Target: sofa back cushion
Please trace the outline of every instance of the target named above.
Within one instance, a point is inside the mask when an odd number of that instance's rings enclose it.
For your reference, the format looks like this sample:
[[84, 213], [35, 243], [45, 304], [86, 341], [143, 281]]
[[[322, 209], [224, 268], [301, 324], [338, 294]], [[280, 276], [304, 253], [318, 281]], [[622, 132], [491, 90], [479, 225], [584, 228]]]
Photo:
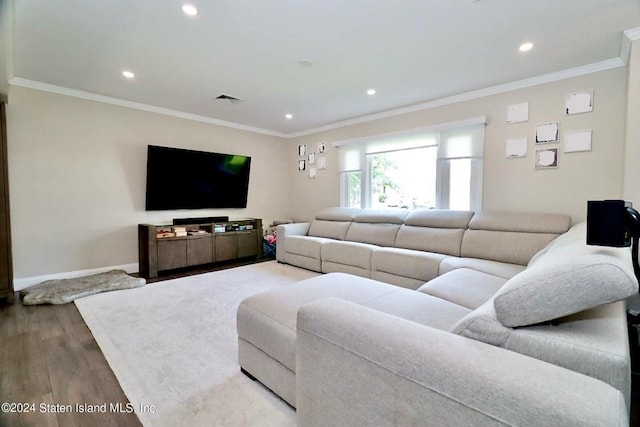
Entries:
[[527, 269], [510, 279], [496, 294], [494, 303], [497, 317], [504, 326], [517, 327], [549, 321], [604, 304], [624, 299], [638, 292], [638, 283], [633, 270], [630, 248], [612, 248], [586, 245], [586, 234], [583, 225], [571, 229], [560, 243], [550, 245]]
[[309, 236], [335, 239], [340, 240], [345, 240], [349, 228], [354, 218], [361, 210], [356, 208], [336, 207], [332, 207], [321, 210], [316, 216], [316, 219], [311, 224], [308, 233]]
[[451, 229], [466, 229], [474, 213], [470, 211], [461, 211], [441, 209], [429, 209], [427, 210], [418, 210], [410, 212], [405, 219], [404, 224], [408, 226], [414, 226]]
[[309, 230], [308, 235], [314, 237], [320, 237], [341, 240], [345, 240], [349, 228], [352, 223], [344, 221], [336, 221], [314, 220], [311, 224]]
[[570, 225], [570, 217], [563, 215], [480, 212], [474, 215], [469, 224], [469, 229], [465, 231], [461, 247], [461, 257], [479, 258], [521, 265], [527, 265], [531, 258], [558, 235], [567, 231]]
[[398, 231], [395, 243], [395, 247], [400, 248], [417, 250], [455, 256], [460, 256], [460, 247], [465, 230], [457, 229], [435, 228], [402, 225]]
[[402, 224], [409, 213], [408, 209], [361, 209], [354, 217], [353, 222], [378, 224], [382, 223], [389, 224]]
[[395, 243], [398, 248], [418, 250], [456, 256], [460, 256], [460, 249], [463, 235], [474, 212], [435, 209], [411, 211], [404, 220], [404, 225], [400, 227]]
[[451, 330], [453, 333], [533, 357], [595, 378], [609, 384], [623, 393], [628, 406], [630, 401], [630, 359], [627, 334], [625, 305], [622, 301], [597, 307], [571, 316], [559, 319], [553, 324], [541, 324], [518, 328], [511, 328], [504, 325], [497, 319], [493, 298], [459, 321]]
[[348, 222], [353, 221], [354, 217], [362, 210], [358, 208], [336, 207], [330, 207], [322, 210], [316, 214], [315, 220], [335, 221], [339, 221]]
[[353, 222], [349, 228], [346, 236], [346, 240], [356, 242], [367, 243], [387, 247], [393, 247], [395, 242], [400, 225], [394, 224], [378, 224]]

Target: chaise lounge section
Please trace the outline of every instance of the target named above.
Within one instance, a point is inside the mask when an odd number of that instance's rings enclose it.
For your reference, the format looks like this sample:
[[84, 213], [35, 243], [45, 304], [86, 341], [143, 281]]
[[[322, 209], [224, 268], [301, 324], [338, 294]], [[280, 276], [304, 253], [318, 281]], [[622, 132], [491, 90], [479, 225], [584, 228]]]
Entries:
[[[385, 214], [384, 222], [373, 222], [381, 213], [336, 209], [321, 213], [312, 224], [294, 224], [284, 229], [285, 239], [279, 234], [278, 260], [306, 265], [326, 274], [243, 300], [238, 311], [239, 360], [241, 367], [297, 409], [300, 425], [628, 425], [630, 385], [630, 362], [624, 298], [638, 292], [629, 250], [586, 246], [584, 222], [562, 233], [570, 221], [564, 216], [427, 211], [406, 213], [400, 224], [401, 211]], [[353, 225], [372, 234], [381, 223], [386, 231], [373, 238], [351, 231]], [[413, 237], [413, 246], [400, 238], [401, 232]], [[383, 246], [391, 241], [392, 230], [396, 228], [394, 246]], [[345, 258], [332, 257], [335, 253], [356, 253]], [[434, 247], [447, 248], [448, 253], [435, 252]]]

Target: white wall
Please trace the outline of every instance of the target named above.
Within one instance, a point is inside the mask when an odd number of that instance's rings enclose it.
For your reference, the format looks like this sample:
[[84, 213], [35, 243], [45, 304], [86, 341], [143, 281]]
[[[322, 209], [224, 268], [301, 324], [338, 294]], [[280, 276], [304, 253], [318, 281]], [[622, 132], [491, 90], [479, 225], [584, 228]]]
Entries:
[[[261, 217], [267, 225], [274, 219], [284, 217], [290, 200], [289, 177], [285, 167], [288, 145], [283, 139], [147, 112], [34, 90], [11, 86], [7, 111], [9, 172], [14, 274], [15, 279], [133, 263], [138, 262], [137, 223], [169, 223], [176, 217], [227, 215], [231, 217]], [[252, 156], [247, 209], [145, 212], [146, 149], [150, 144]]]
[[[565, 213], [571, 215], [576, 222], [586, 217], [586, 201], [591, 199], [620, 198], [622, 194], [626, 96], [626, 67], [614, 69], [481, 98], [346, 127], [291, 140], [289, 165], [293, 188], [293, 206], [291, 216], [297, 219], [310, 219], [321, 208], [339, 205], [339, 181], [337, 149], [331, 147], [332, 142], [422, 127], [483, 116], [488, 118], [485, 135], [483, 190], [483, 210], [492, 210]], [[559, 168], [551, 170], [534, 170], [534, 145], [535, 125], [552, 121], [560, 121], [561, 143], [545, 145], [560, 148]], [[314, 148], [318, 141], [326, 141], [328, 170], [318, 172], [317, 179], [308, 179], [305, 172], [296, 172], [297, 146], [302, 143]], [[565, 95], [582, 90], [594, 90], [594, 109], [592, 113], [564, 116]], [[562, 153], [564, 132], [582, 129], [593, 129], [593, 148], [591, 152]], [[505, 159], [505, 142], [506, 138], [528, 136], [528, 158]], [[530, 101], [529, 122], [509, 125], [505, 123], [507, 105]]]

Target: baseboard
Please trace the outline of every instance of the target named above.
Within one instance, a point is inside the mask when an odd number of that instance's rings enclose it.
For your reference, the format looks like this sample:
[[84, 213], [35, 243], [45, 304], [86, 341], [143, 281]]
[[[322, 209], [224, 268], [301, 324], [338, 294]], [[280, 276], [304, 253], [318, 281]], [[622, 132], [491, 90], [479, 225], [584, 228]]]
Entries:
[[100, 273], [116, 269], [124, 270], [128, 273], [134, 273], [139, 271], [139, 267], [138, 263], [130, 263], [132, 264], [127, 264], [90, 269], [67, 272], [16, 279], [13, 280], [14, 290], [16, 292], [35, 285], [47, 280], [63, 279], [74, 278], [94, 274]]

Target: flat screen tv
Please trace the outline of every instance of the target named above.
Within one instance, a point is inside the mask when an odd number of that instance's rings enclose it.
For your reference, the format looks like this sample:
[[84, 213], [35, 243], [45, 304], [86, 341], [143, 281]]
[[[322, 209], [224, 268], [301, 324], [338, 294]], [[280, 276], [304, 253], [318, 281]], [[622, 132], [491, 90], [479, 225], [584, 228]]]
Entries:
[[149, 145], [147, 152], [146, 210], [204, 209], [209, 208], [246, 208], [248, 191], [251, 157]]

